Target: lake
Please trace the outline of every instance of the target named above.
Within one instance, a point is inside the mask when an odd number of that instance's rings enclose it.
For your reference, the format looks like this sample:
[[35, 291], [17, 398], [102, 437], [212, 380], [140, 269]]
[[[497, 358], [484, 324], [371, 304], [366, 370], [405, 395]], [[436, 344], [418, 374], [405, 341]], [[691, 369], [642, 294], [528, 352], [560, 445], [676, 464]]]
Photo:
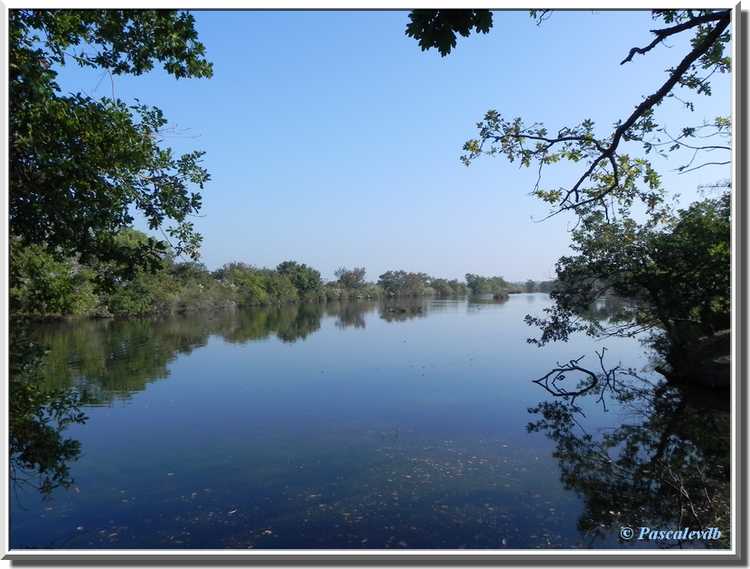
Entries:
[[[712, 508], [728, 513], [729, 414], [703, 401], [694, 402], [662, 384], [649, 368], [648, 350], [635, 339], [596, 340], [582, 335], [541, 349], [525, 341], [538, 332], [524, 323], [524, 314], [539, 315], [551, 302], [546, 294], [517, 294], [502, 302], [430, 299], [399, 303], [370, 302], [262, 308], [152, 320], [95, 320], [38, 325], [33, 333], [49, 347], [45, 384], [79, 393], [87, 422], [66, 427], [64, 436], [78, 443], [78, 452], [67, 459], [70, 483], [43, 494], [30, 484], [14, 484], [11, 493], [11, 548], [365, 548], [498, 548], [653, 547], [661, 544], [620, 539], [620, 527], [659, 523], [665, 529], [679, 527], [684, 500], [667, 483], [660, 466], [683, 472], [683, 485], [702, 484], [710, 490]], [[605, 347], [604, 364], [637, 370], [635, 396], [597, 391], [576, 400], [575, 412], [534, 381], [560, 363], [585, 355], [580, 365], [601, 372], [595, 351]], [[693, 498], [696, 516], [713, 516]]]

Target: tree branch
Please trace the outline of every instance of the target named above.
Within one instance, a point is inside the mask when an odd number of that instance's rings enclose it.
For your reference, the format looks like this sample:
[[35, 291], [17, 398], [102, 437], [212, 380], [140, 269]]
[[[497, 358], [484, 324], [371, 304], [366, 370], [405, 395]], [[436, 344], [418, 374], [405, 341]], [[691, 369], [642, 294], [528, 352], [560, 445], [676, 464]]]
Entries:
[[649, 30], [656, 36], [652, 42], [645, 47], [633, 47], [626, 58], [620, 62], [620, 65], [630, 62], [635, 54], [645, 54], [655, 47], [665, 39], [670, 36], [709, 22], [720, 20], [728, 11], [720, 11], [703, 15], [689, 20], [680, 24], [668, 28]]
[[[675, 68], [669, 69], [667, 78], [657, 90], [643, 99], [625, 119], [615, 123], [614, 130], [606, 139], [594, 137], [592, 121], [588, 120], [575, 127], [559, 129], [556, 136], [550, 136], [542, 124], [524, 125], [520, 118], [506, 120], [496, 110], [490, 110], [478, 125], [479, 137], [466, 142], [463, 148], [466, 153], [460, 159], [467, 165], [480, 154], [505, 154], [510, 161], [520, 160], [522, 166], [529, 166], [533, 159], [540, 161], [533, 192], [552, 205], [553, 210], [545, 219], [569, 210], [580, 212], [586, 207], [601, 203], [609, 219], [606, 198], [621, 190], [625, 201], [639, 196], [652, 210], [659, 204], [659, 178], [649, 161], [640, 159], [631, 160], [627, 155], [617, 153], [622, 141], [640, 141], [647, 147], [655, 145], [644, 141], [644, 136], [654, 128], [651, 117], [654, 107], [660, 104], [676, 86], [684, 84], [695, 74], [694, 70], [703, 58], [712, 53], [730, 23], [730, 11], [722, 10], [708, 13], [673, 27], [652, 31], [662, 38], [710, 22], [717, 22], [712, 26], [699, 29], [689, 51]], [[585, 163], [584, 170], [571, 186], [546, 191], [540, 190], [541, 168], [562, 160]], [[638, 192], [636, 185], [640, 178], [650, 185], [651, 193]], [[525, 147], [525, 141], [537, 143], [533, 149]], [[705, 150], [714, 150], [706, 145]], [[681, 140], [679, 145], [686, 146]]]
[[[597, 195], [582, 202], [577, 200], [569, 205], [564, 205], [571, 193], [576, 193], [581, 184], [590, 176], [597, 164], [606, 158], [613, 160], [616, 151], [621, 141], [629, 129], [644, 115], [651, 109], [662, 101], [667, 94], [672, 90], [686, 71], [702, 56], [709, 51], [730, 23], [730, 11], [721, 12], [716, 25], [691, 51], [674, 70], [664, 84], [655, 92], [642, 101], [625, 121], [614, 132], [611, 143], [592, 163], [588, 170], [582, 175], [560, 204], [559, 211], [579, 208], [583, 205], [599, 200], [616, 188], [615, 183]], [[617, 178], [616, 167], [613, 173]]]

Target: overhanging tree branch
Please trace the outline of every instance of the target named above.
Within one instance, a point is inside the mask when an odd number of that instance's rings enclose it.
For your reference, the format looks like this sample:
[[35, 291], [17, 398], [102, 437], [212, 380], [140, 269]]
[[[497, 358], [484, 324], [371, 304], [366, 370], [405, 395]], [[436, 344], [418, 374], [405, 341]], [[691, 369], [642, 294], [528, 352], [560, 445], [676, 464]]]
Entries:
[[719, 20], [725, 16], [728, 11], [718, 11], [693, 18], [680, 24], [668, 28], [649, 30], [656, 36], [652, 42], [645, 47], [633, 47], [626, 58], [621, 61], [620, 65], [630, 62], [635, 54], [645, 54], [656, 46], [668, 37], [695, 27], [700, 25]]
[[730, 22], [730, 14], [727, 10], [722, 16], [715, 27], [705, 36], [681, 62], [674, 70], [666, 82], [654, 93], [646, 98], [625, 121], [616, 129], [611, 143], [605, 155], [614, 151], [622, 138], [626, 133], [645, 113], [663, 100], [679, 81], [683, 74], [702, 56], [707, 53], [728, 26]]
[[[659, 104], [664, 98], [675, 86], [692, 65], [712, 47], [730, 23], [730, 13], [727, 11], [722, 13], [715, 27], [693, 49], [674, 70], [666, 82], [654, 93], [642, 101], [631, 114], [614, 132], [611, 143], [592, 163], [591, 167], [578, 180], [571, 190], [577, 196], [579, 187], [592, 173], [597, 164], [606, 158], [610, 159], [613, 170], [613, 175], [617, 178], [617, 166], [613, 158], [622, 139], [627, 136], [628, 130], [642, 117], [655, 106]], [[602, 198], [618, 186], [614, 181], [610, 188], [584, 202], [577, 201], [569, 206], [562, 205], [559, 209], [574, 209], [580, 206]]]
[[[489, 111], [479, 126], [480, 135], [478, 140], [470, 140], [464, 146], [466, 153], [461, 159], [467, 164], [482, 154], [505, 154], [509, 160], [520, 159], [522, 164], [527, 166], [536, 159], [541, 167], [564, 159], [573, 162], [586, 161], [585, 170], [570, 187], [553, 190], [540, 191], [538, 180], [533, 193], [554, 206], [553, 211], [547, 218], [567, 210], [586, 212], [589, 206], [599, 203], [607, 209], [606, 197], [616, 193], [625, 204], [639, 197], [652, 212], [661, 201], [659, 176], [647, 160], [618, 154], [622, 141], [643, 140], [644, 135], [654, 129], [652, 117], [653, 111], [678, 84], [693, 85], [692, 70], [701, 59], [713, 53], [730, 23], [730, 11], [720, 11], [693, 18], [677, 26], [654, 31], [663, 37], [701, 26], [689, 52], [669, 74], [668, 78], [658, 89], [648, 96], [623, 120], [616, 123], [614, 132], [607, 138], [595, 138], [592, 121], [585, 121], [576, 127], [561, 129], [556, 136], [550, 136], [542, 124], [524, 125], [520, 118], [512, 121], [506, 120], [496, 111]], [[649, 189], [645, 192], [638, 189], [638, 182], [642, 179], [648, 183]], [[534, 148], [527, 148], [523, 142], [535, 142]], [[717, 22], [712, 27], [705, 26], [709, 22]], [[644, 146], [654, 146], [644, 142]]]

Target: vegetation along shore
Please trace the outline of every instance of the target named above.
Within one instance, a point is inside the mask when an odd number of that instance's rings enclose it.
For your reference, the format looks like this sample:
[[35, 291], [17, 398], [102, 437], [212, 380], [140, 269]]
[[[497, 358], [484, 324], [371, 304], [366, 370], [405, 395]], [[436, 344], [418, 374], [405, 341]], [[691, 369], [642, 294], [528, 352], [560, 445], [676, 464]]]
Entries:
[[[161, 315], [249, 306], [261, 306], [303, 302], [322, 303], [338, 300], [373, 299], [399, 297], [489, 295], [499, 299], [516, 292], [550, 292], [553, 281], [515, 283], [498, 276], [466, 275], [465, 280], [438, 278], [419, 272], [390, 270], [380, 275], [376, 282], [368, 282], [365, 267], [337, 269], [334, 280], [324, 282], [319, 271], [303, 263], [286, 260], [273, 269], [256, 267], [243, 262], [230, 262], [213, 272], [197, 261], [179, 261], [168, 246], [149, 269], [127, 270], [131, 268], [114, 260], [90, 260], [84, 263], [76, 256], [62, 257], [44, 245], [25, 246], [14, 239], [11, 261], [12, 286], [10, 292], [11, 312], [17, 316], [50, 317], [135, 317]], [[118, 247], [127, 249], [147, 246], [151, 238], [136, 229], [124, 229], [116, 238]]]

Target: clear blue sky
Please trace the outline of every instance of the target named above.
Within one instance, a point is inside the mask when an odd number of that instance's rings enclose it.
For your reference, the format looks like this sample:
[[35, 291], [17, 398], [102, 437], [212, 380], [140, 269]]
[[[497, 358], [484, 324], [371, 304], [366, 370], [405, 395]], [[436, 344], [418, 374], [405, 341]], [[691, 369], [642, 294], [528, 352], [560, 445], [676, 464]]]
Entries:
[[[408, 12], [196, 12], [197, 29], [215, 69], [213, 79], [176, 80], [159, 70], [142, 77], [115, 77], [115, 96], [160, 106], [172, 124], [187, 131], [167, 140], [178, 151], [203, 148], [212, 179], [204, 191], [203, 216], [194, 221], [204, 237], [202, 259], [211, 270], [233, 259], [269, 267], [289, 258], [315, 266], [329, 279], [338, 266], [365, 266], [372, 281], [385, 270], [400, 268], [459, 279], [467, 272], [502, 275], [511, 280], [552, 278], [555, 260], [568, 250], [570, 217], [561, 216], [536, 224], [548, 209], [529, 195], [535, 172], [497, 158], [481, 160], [468, 168], [458, 162], [463, 142], [474, 135], [474, 125], [489, 108], [557, 128], [591, 117], [602, 130], [630, 113], [633, 107], [665, 80], [665, 69], [678, 63], [685, 53], [680, 39], [624, 66], [618, 64], [632, 46], [648, 44], [653, 23], [648, 12], [557, 12], [539, 27], [525, 12], [497, 12], [491, 33], [462, 39], [450, 57], [420, 50], [415, 40], [404, 35]], [[656, 116], [673, 130], [729, 113], [729, 76], [715, 77], [713, 97], [698, 98], [694, 113], [686, 113], [676, 100], [663, 103]], [[697, 199], [696, 185], [729, 177], [728, 167], [714, 167], [683, 175], [671, 172], [679, 163], [657, 161], [668, 188], [683, 195], [685, 201]], [[68, 67], [60, 77], [63, 88], [110, 97], [113, 85], [99, 73]], [[551, 169], [546, 178], [550, 185], [564, 185], [576, 171]]]

